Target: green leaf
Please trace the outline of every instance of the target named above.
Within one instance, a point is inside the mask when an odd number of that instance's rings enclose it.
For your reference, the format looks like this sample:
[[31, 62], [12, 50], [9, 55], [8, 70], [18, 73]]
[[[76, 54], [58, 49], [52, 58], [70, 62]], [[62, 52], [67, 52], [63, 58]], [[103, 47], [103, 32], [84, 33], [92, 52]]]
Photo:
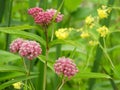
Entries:
[[108, 48], [107, 51], [110, 52], [116, 49], [119, 49], [120, 47], [120, 45], [116, 45], [116, 46], [111, 47], [113, 48]]
[[79, 73], [74, 77], [72, 78], [75, 79], [88, 78], [106, 78], [110, 79], [111, 77], [109, 75], [100, 73], [95, 73], [91, 72], [85, 73], [87, 72], [83, 73], [85, 72], [81, 73]]
[[0, 72], [0, 81], [9, 79], [13, 79], [12, 78], [20, 76], [25, 75], [25, 73], [19, 72]]
[[[72, 52], [75, 48], [75, 46], [71, 45], [62, 45], [61, 50], [63, 51], [67, 51]], [[76, 48], [75, 52], [80, 53], [86, 55], [86, 53], [83, 49], [79, 48]], [[49, 53], [53, 52], [51, 53], [56, 52], [56, 47], [51, 47], [53, 48], [50, 48], [49, 52], [51, 52]]]
[[32, 33], [27, 32], [23, 31], [9, 30], [4, 30], [0, 29], [0, 32], [9, 33], [7, 34], [12, 34], [20, 36], [27, 38], [33, 39], [39, 42], [43, 45], [45, 46], [46, 44], [45, 45], [45, 40], [39, 36]]
[[22, 58], [19, 56], [6, 51], [0, 50], [0, 64], [5, 63], [16, 60], [20, 60]]
[[62, 45], [66, 44], [74, 46], [80, 49], [81, 49], [80, 46], [81, 46], [78, 42], [71, 40], [57, 40], [59, 39], [55, 40], [49, 43], [49, 47], [51, 47], [58, 44], [64, 44]]
[[75, 11], [78, 7], [80, 4], [82, 0], [65, 0], [64, 4], [68, 11], [71, 12]]
[[35, 26], [25, 25], [21, 25], [23, 26], [19, 26], [9, 27], [0, 27], [0, 30], [23, 30], [32, 29], [36, 29], [36, 27]]
[[25, 72], [25, 69], [22, 67], [15, 66], [5, 65], [1, 65], [0, 68], [0, 72], [11, 72], [16, 71], [21, 72]]
[[0, 85], [0, 90], [3, 90], [4, 88], [9, 86], [17, 82], [19, 82], [25, 80], [36, 78], [37, 78], [37, 75], [33, 75], [25, 77], [27, 76], [25, 75], [23, 75], [23, 76], [12, 79], [14, 80], [9, 80], [9, 81], [4, 83]]

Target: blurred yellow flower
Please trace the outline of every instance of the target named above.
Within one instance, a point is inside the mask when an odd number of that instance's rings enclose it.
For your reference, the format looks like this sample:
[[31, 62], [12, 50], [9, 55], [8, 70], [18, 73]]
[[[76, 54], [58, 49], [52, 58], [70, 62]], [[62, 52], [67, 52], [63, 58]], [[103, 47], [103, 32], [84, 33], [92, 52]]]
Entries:
[[94, 22], [94, 18], [90, 15], [86, 17], [85, 22], [85, 23], [89, 25], [93, 23]]
[[13, 85], [15, 89], [21, 89], [22, 82], [16, 82], [18, 83], [14, 83]]
[[106, 8], [108, 7], [103, 5], [102, 8], [97, 9], [98, 15], [100, 19], [107, 18], [111, 10], [109, 9], [111, 8]]
[[89, 43], [92, 47], [93, 46], [98, 45], [98, 41], [96, 41], [90, 40]]
[[88, 38], [90, 36], [88, 32], [82, 32], [81, 36], [80, 34], [81, 38]]
[[[69, 35], [69, 29], [65, 28], [62, 28], [58, 30], [55, 32], [56, 37], [59, 39], [66, 39]], [[71, 30], [71, 29], [70, 28], [70, 30]]]
[[102, 37], [105, 37], [109, 32], [108, 28], [105, 26], [103, 26], [97, 29], [98, 33], [100, 33], [101, 38]]

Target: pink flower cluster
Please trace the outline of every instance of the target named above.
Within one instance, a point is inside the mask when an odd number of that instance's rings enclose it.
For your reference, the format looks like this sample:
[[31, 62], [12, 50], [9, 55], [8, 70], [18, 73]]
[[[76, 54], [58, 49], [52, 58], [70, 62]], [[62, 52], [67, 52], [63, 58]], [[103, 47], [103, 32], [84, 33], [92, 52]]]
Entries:
[[39, 55], [41, 54], [42, 50], [40, 45], [38, 45], [40, 44], [35, 41], [32, 41], [24, 40], [20, 38], [17, 39], [13, 41], [12, 42], [10, 45], [10, 51], [14, 53], [18, 52], [22, 57], [26, 57], [27, 59], [31, 60], [35, 58]]
[[[47, 9], [45, 12], [42, 8], [36, 7], [32, 8], [31, 7], [28, 11], [28, 14], [31, 15], [34, 19], [34, 21], [38, 24], [43, 26], [48, 25], [52, 22], [53, 18], [57, 12], [57, 10], [53, 9]], [[54, 22], [58, 22], [62, 21], [63, 17], [63, 16], [59, 11], [56, 17]]]
[[54, 65], [55, 72], [59, 75], [62, 74], [66, 77], [70, 78], [75, 75], [78, 71], [78, 70], [75, 63], [69, 58], [62, 57], [58, 59]]

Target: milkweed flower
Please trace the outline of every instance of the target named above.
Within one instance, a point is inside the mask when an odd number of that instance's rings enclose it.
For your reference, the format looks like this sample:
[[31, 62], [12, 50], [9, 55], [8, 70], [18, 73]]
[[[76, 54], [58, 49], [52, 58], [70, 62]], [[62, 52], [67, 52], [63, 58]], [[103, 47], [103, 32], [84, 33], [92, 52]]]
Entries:
[[69, 35], [69, 29], [65, 28], [61, 28], [55, 32], [56, 37], [59, 39], [66, 39]]
[[87, 38], [91, 35], [87, 32], [82, 32], [80, 36], [82, 37], [80, 38]]
[[102, 6], [102, 8], [97, 9], [98, 15], [100, 19], [107, 18], [111, 10], [110, 8], [107, 8], [107, 6]]
[[101, 37], [105, 37], [109, 32], [108, 28], [105, 26], [103, 26], [97, 29], [97, 30]]
[[28, 10], [28, 14], [32, 16], [33, 17], [35, 22], [40, 25], [45, 26], [47, 25], [48, 26], [52, 21], [55, 15], [56, 14], [57, 13], [57, 15], [55, 18], [54, 22], [57, 22], [55, 23], [62, 21], [63, 17], [63, 16], [59, 11], [58, 14], [57, 11], [58, 10], [52, 9], [47, 9], [45, 12], [42, 8], [36, 7], [35, 8], [31, 8]]
[[61, 57], [60, 59], [59, 57], [57, 61], [56, 59], [56, 63], [54, 65], [55, 73], [56, 71], [57, 75], [63, 75], [64, 77], [68, 77], [69, 79], [73, 76], [78, 72], [78, 70], [75, 63], [69, 58]]
[[13, 84], [12, 84], [15, 89], [21, 89], [22, 83], [23, 82], [17, 82]]
[[21, 46], [19, 52], [19, 53], [22, 57], [26, 57], [27, 59], [31, 60], [35, 58], [39, 55], [41, 54], [42, 50], [40, 45], [38, 45], [40, 44], [35, 41], [28, 41], [26, 40]]
[[19, 39], [16, 39], [13, 41], [12, 42], [10, 45], [10, 52], [14, 53], [18, 52], [21, 46], [24, 41], [22, 38], [17, 38]]

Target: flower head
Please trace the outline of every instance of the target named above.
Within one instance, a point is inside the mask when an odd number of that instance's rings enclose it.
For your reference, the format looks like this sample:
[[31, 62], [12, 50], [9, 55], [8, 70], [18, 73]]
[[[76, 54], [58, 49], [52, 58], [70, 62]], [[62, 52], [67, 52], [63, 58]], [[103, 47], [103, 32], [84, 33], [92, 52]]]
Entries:
[[39, 12], [34, 18], [35, 22], [40, 25], [44, 26], [45, 25], [49, 25], [51, 23], [52, 19], [51, 15], [47, 12]]
[[82, 32], [81, 36], [80, 34], [81, 38], [87, 38], [91, 35], [87, 32]]
[[65, 76], [66, 77], [70, 78], [75, 75], [78, 71], [77, 67], [76, 69], [76, 64], [69, 58], [62, 57], [58, 59], [54, 65], [55, 72], [59, 75], [61, 74]]
[[19, 52], [20, 55], [27, 58], [27, 59], [31, 60], [35, 58], [39, 55], [41, 54], [42, 50], [39, 44], [40, 43], [38, 43], [35, 41], [25, 41], [21, 46]]
[[58, 14], [57, 11], [58, 10], [52, 9], [48, 9], [45, 11], [42, 10], [44, 9], [37, 7], [33, 8], [32, 8], [28, 10], [28, 14], [29, 14], [33, 17], [35, 22], [40, 25], [45, 26], [47, 25], [48, 26], [52, 21], [55, 15], [56, 14], [57, 13], [57, 15], [55, 18], [54, 22], [58, 22], [62, 21], [63, 17], [63, 16], [59, 11]]
[[97, 29], [98, 33], [100, 33], [101, 38], [102, 37], [105, 37], [109, 32], [108, 28], [105, 26], [103, 26]]
[[94, 21], [94, 19], [90, 14], [87, 18], [86, 16], [85, 22], [86, 24], [91, 25]]
[[102, 8], [97, 9], [98, 15], [100, 19], [107, 18], [111, 10], [108, 8], [106, 7], [108, 6], [102, 6]]
[[18, 52], [21, 46], [24, 41], [22, 38], [17, 38], [19, 39], [16, 39], [13, 41], [12, 42], [10, 45], [10, 51], [14, 53]]
[[13, 85], [15, 89], [21, 89], [22, 83], [23, 82], [16, 82], [18, 83], [14, 83]]
[[59, 39], [66, 39], [68, 37], [69, 33], [69, 29], [65, 28], [62, 28], [58, 30], [55, 32], [56, 37]]

